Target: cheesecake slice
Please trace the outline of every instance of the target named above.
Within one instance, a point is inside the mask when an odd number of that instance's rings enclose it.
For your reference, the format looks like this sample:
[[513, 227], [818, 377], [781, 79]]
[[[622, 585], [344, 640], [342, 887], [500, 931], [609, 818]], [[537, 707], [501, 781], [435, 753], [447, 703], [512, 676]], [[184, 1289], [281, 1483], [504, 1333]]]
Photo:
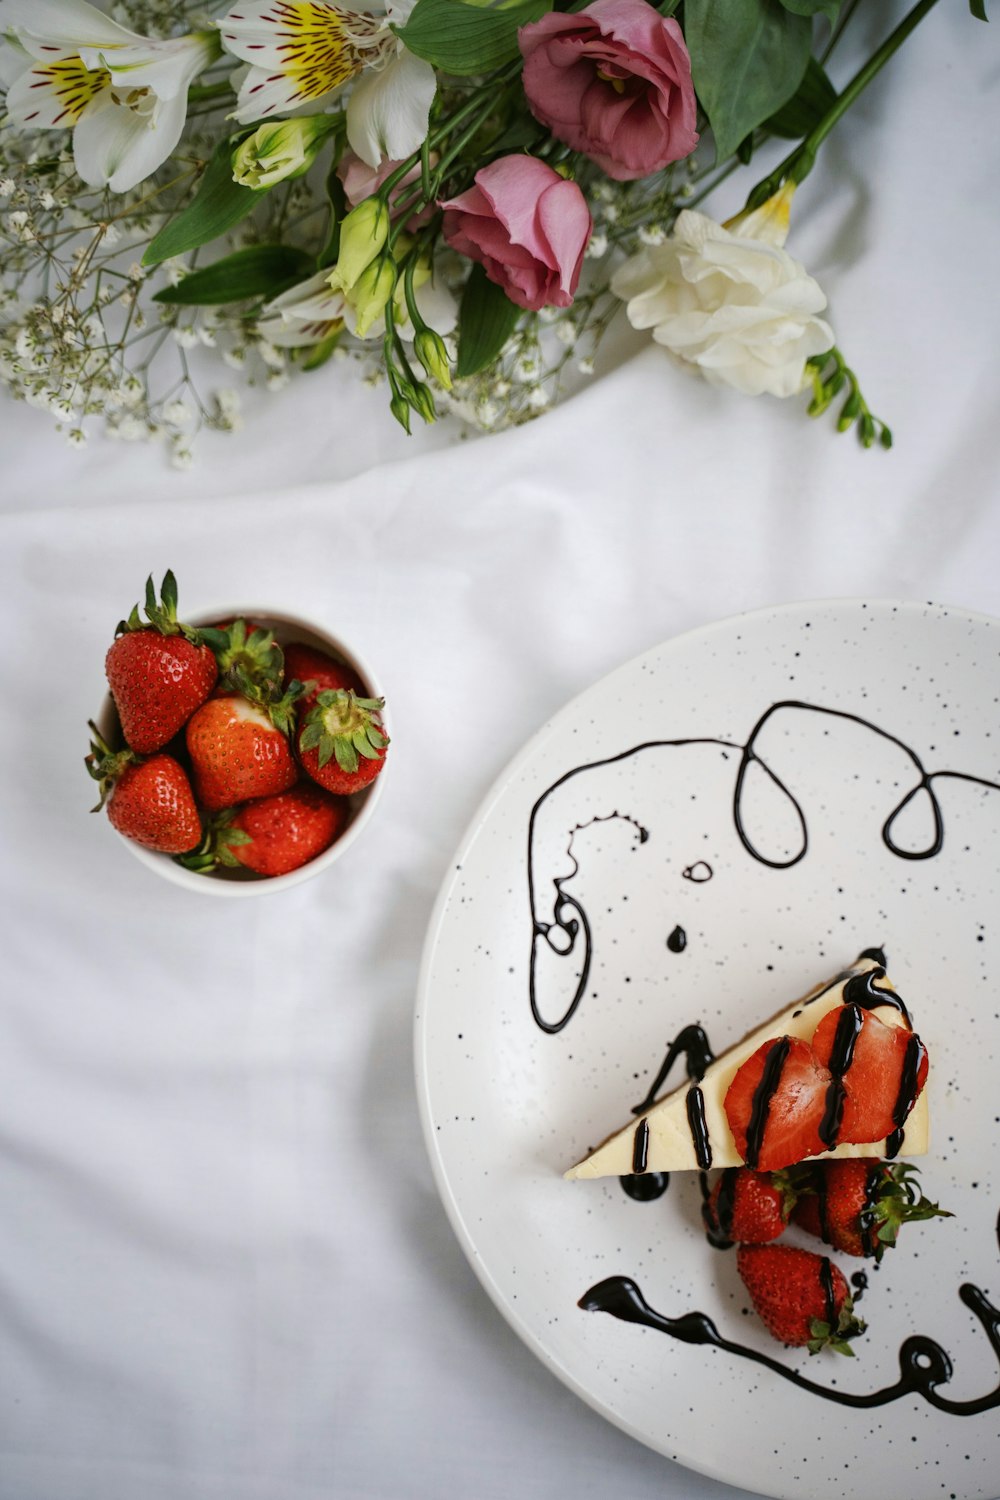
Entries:
[[[791, 1005], [711, 1062], [700, 1081], [687, 1082], [651, 1105], [563, 1175], [575, 1179], [739, 1166], [744, 1163], [727, 1118], [724, 1101], [738, 1070], [765, 1044], [786, 1037], [810, 1042], [823, 1018], [833, 1011], [853, 1006], [875, 1014], [884, 1025], [910, 1029], [910, 1018], [876, 951], [866, 953], [851, 967]], [[818, 1157], [916, 1156], [927, 1153], [929, 1139], [927, 1090], [923, 1087], [902, 1126], [889, 1137], [875, 1142], [836, 1145], [835, 1149], [810, 1153]]]

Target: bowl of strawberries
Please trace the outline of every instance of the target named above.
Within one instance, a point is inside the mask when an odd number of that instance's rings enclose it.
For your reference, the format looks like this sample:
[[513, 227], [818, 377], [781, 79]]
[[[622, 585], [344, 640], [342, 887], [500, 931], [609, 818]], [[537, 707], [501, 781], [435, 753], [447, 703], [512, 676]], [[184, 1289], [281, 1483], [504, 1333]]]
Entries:
[[177, 617], [177, 582], [168, 570], [158, 597], [151, 577], [147, 582], [145, 604], [119, 623], [104, 664], [110, 690], [91, 729], [87, 769], [100, 788], [97, 805], [139, 861], [175, 883], [219, 896], [242, 897], [290, 886], [319, 873], [355, 843], [372, 816], [380, 794], [389, 741], [385, 703], [372, 672], [351, 647], [313, 622], [271, 608], [223, 608], [183, 621]]

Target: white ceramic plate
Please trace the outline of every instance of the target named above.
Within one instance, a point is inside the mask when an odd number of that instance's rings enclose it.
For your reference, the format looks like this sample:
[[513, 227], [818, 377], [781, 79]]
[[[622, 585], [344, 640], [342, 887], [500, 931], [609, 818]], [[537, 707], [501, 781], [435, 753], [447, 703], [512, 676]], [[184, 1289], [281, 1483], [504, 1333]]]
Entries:
[[[1000, 1316], [1000, 1105], [1000, 622], [930, 605], [828, 601], [741, 616], [679, 638], [626, 665], [573, 701], [534, 737], [492, 790], [470, 828], [439, 899], [425, 951], [416, 1021], [417, 1074], [426, 1136], [441, 1194], [461, 1242], [488, 1292], [529, 1347], [595, 1410], [653, 1448], [697, 1470], [768, 1495], [905, 1500], [995, 1496], [1000, 1488]], [[689, 1022], [702, 1023], [716, 1051], [872, 945], [882, 946], [931, 1054], [932, 1151], [922, 1165], [923, 1188], [956, 1216], [907, 1227], [882, 1268], [840, 1257], [844, 1271], [868, 1270], [859, 1312], [869, 1323], [855, 1359], [793, 1351], [770, 1340], [749, 1308], [732, 1253], [712, 1251], [701, 1232], [696, 1174], [677, 1174], [656, 1201], [634, 1202], [617, 1180], [565, 1183], [559, 1174], [622, 1123], [647, 1092], [671, 1039]], [[590, 1288], [612, 1277], [628, 1277], [667, 1326], [649, 1328], [577, 1306]], [[724, 1346], [682, 1342], [668, 1321], [697, 1311], [711, 1319]]]

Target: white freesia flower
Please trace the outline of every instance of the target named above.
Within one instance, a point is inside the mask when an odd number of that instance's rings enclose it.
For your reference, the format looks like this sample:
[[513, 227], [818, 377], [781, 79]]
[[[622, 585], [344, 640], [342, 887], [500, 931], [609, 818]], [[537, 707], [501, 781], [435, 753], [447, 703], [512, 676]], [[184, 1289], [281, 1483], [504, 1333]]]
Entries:
[[806, 384], [806, 360], [831, 348], [835, 341], [831, 327], [817, 315], [826, 308], [826, 295], [802, 265], [781, 248], [787, 233], [792, 185], [787, 184], [761, 208], [722, 225], [690, 209], [679, 214], [672, 236], [663, 245], [641, 249], [618, 270], [610, 282], [614, 294], [627, 302], [627, 318], [636, 329], [653, 329], [653, 338], [680, 362], [696, 369], [713, 385], [728, 385], [746, 394], [794, 395]]
[[3, 21], [14, 30], [18, 50], [23, 49], [25, 66], [7, 91], [6, 106], [10, 122], [25, 129], [72, 129], [75, 166], [81, 178], [91, 186], [106, 186], [123, 193], [145, 179], [163, 163], [176, 146], [185, 124], [188, 88], [196, 75], [219, 53], [218, 37], [210, 30], [164, 41], [145, 38], [124, 28], [84, 0], [4, 0]]
[[219, 21], [223, 46], [250, 66], [240, 86], [234, 120], [250, 123], [306, 105], [323, 107], [345, 85], [355, 80], [346, 110], [348, 141], [355, 153], [372, 168], [386, 159], [403, 159], [417, 150], [425, 138], [437, 81], [432, 65], [410, 53], [389, 26], [405, 21], [416, 0], [393, 0], [381, 17], [326, 0], [248, 0]]

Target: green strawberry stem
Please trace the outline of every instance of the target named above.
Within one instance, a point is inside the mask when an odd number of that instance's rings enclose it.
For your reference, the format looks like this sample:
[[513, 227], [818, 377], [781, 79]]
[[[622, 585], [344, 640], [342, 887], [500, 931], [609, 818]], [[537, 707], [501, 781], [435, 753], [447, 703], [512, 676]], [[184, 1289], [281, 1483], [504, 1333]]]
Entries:
[[849, 1341], [865, 1332], [866, 1324], [854, 1316], [852, 1297], [847, 1296], [842, 1305], [834, 1327], [824, 1320], [815, 1318], [810, 1320], [811, 1337], [807, 1346], [810, 1354], [815, 1354], [826, 1348], [852, 1358], [856, 1354]]
[[120, 635], [152, 628], [164, 636], [182, 635], [194, 645], [202, 644], [202, 636], [199, 630], [177, 620], [178, 589], [174, 574], [169, 568], [164, 576], [158, 603], [152, 576], [147, 577], [144, 608], [148, 623], [144, 623], [140, 617], [138, 605], [134, 605], [127, 619], [119, 622], [115, 632], [116, 638]]
[[900, 1227], [905, 1223], [927, 1220], [934, 1217], [953, 1217], [951, 1213], [924, 1197], [920, 1188], [911, 1178], [920, 1170], [909, 1163], [896, 1162], [890, 1167], [884, 1183], [880, 1185], [872, 1211], [872, 1221], [875, 1226], [875, 1261], [880, 1261], [885, 1248], [895, 1246]]
[[90, 811], [97, 812], [103, 808], [116, 782], [129, 766], [140, 764], [140, 758], [128, 746], [119, 751], [113, 751], [101, 735], [93, 721], [87, 721], [91, 734], [91, 749], [84, 762], [90, 776], [100, 784], [100, 800]]
[[232, 852], [234, 847], [252, 842], [251, 836], [243, 830], [232, 826], [231, 821], [235, 814], [235, 809], [226, 809], [207, 820], [202, 841], [195, 849], [173, 857], [175, 863], [195, 873], [209, 874], [220, 865], [229, 868], [240, 868], [240, 862]]
[[237, 673], [258, 685], [270, 698], [280, 698], [284, 666], [284, 653], [271, 631], [256, 630], [248, 633], [246, 620], [236, 619], [226, 628], [202, 627], [201, 636], [216, 657], [220, 679], [223, 686], [238, 687]]
[[388, 742], [383, 732], [381, 713], [385, 700], [359, 697], [350, 689], [321, 691], [307, 717], [299, 743], [302, 750], [318, 749], [318, 767], [323, 768], [333, 758], [346, 774], [357, 773], [360, 757], [371, 760], [378, 759]]

